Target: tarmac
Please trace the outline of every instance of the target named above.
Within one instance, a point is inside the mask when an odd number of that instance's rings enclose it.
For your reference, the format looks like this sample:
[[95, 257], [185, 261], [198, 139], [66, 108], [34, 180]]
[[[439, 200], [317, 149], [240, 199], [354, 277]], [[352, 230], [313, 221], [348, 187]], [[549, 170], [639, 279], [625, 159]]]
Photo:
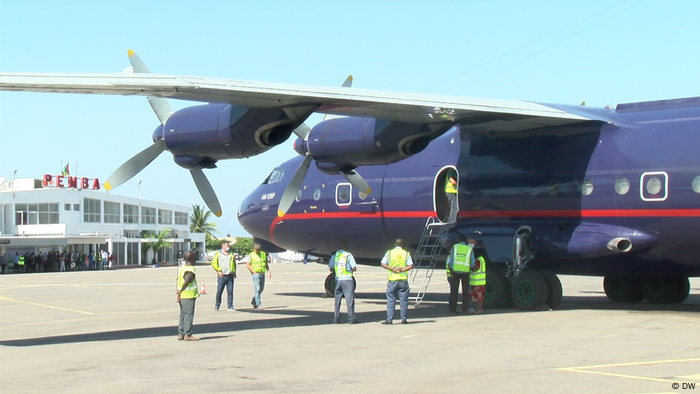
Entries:
[[[409, 307], [409, 325], [395, 324], [388, 326], [379, 324], [386, 317], [386, 273], [379, 267], [358, 266], [356, 308], [359, 325], [332, 324], [333, 298], [323, 298], [323, 281], [329, 271], [324, 265], [275, 264], [262, 297], [266, 311], [256, 311], [251, 308], [252, 283], [243, 266], [238, 267], [241, 274], [235, 282], [235, 312], [213, 311], [217, 280], [208, 266], [197, 267], [198, 281], [204, 280], [207, 293], [197, 300], [194, 327], [198, 342], [177, 341], [179, 308], [175, 301], [175, 268], [0, 275], [0, 366], [0, 390], [4, 393], [209, 393], [232, 392], [296, 393], [473, 392], [506, 393], [674, 393], [695, 385], [700, 391], [700, 280], [692, 279], [689, 299], [679, 305], [613, 304], [603, 295], [601, 278], [561, 276], [565, 294], [559, 311], [488, 310], [477, 316], [448, 316], [446, 303], [448, 288], [443, 272], [436, 270], [425, 301], [417, 308]], [[346, 322], [344, 302], [340, 322]]]

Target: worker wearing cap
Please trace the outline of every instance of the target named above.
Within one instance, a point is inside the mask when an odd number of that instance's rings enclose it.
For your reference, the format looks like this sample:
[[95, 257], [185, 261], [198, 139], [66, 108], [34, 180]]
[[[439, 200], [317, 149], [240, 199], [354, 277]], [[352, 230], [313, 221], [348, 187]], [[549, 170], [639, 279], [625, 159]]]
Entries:
[[196, 300], [199, 296], [199, 292], [197, 287], [195, 267], [193, 266], [195, 259], [195, 254], [191, 251], [185, 252], [184, 265], [179, 268], [176, 283], [176, 301], [180, 306], [180, 316], [178, 328], [178, 340], [194, 341], [198, 341], [198, 338], [192, 335], [192, 327]]

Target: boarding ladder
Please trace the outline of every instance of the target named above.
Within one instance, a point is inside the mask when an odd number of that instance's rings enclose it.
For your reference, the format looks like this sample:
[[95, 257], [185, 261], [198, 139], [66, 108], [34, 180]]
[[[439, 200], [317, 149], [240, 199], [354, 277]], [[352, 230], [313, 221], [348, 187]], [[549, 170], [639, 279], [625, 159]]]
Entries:
[[413, 257], [413, 267], [410, 271], [409, 284], [411, 291], [417, 293], [409, 298], [410, 301], [415, 302], [414, 306], [418, 306], [422, 301], [425, 295], [437, 262], [442, 251], [443, 247], [440, 241], [448, 226], [447, 226], [434, 217], [427, 218], [425, 226], [416, 250], [416, 254]]

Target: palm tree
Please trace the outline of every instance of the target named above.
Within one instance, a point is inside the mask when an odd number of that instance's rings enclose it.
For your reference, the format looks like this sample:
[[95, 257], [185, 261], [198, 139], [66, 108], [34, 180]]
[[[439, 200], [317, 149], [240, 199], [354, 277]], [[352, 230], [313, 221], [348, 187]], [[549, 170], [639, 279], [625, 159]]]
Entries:
[[154, 238], [154, 241], [149, 241], [142, 245], [145, 250], [145, 253], [147, 253], [149, 249], [153, 251], [153, 257], [152, 264], [156, 263], [157, 254], [160, 250], [170, 246], [172, 243], [165, 241], [165, 237], [170, 234], [171, 230], [169, 227], [164, 229], [160, 230], [157, 234], [151, 231], [143, 231], [141, 236], [150, 240]]
[[195, 233], [205, 233], [209, 236], [215, 238], [214, 233], [219, 234], [219, 233], [216, 229], [216, 224], [212, 222], [209, 222], [212, 213], [208, 210], [205, 211], [205, 208], [195, 203], [192, 207], [192, 211], [190, 215], [190, 232]]

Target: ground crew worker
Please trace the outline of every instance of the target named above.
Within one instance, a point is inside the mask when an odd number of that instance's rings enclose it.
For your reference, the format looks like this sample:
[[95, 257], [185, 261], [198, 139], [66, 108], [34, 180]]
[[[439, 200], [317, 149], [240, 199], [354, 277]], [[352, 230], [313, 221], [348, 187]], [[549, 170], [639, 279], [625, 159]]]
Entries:
[[176, 301], [180, 306], [180, 315], [178, 329], [178, 340], [193, 341], [200, 340], [192, 335], [192, 327], [196, 300], [199, 295], [196, 278], [195, 268], [193, 265], [195, 261], [195, 255], [192, 251], [185, 252], [185, 261], [183, 266], [178, 269], [178, 275], [176, 281]]
[[18, 268], [19, 272], [25, 272], [25, 254], [21, 254], [23, 255], [19, 255], [17, 264], [15, 265], [16, 271]]
[[457, 172], [453, 169], [451, 169], [447, 172], [444, 191], [450, 207], [449, 215], [447, 219], [447, 223], [452, 223], [456, 222], [458, 214], [457, 187], [458, 187], [457, 176]]
[[[481, 256], [476, 259], [475, 266], [471, 269], [469, 281], [470, 285], [470, 307], [467, 314], [479, 314], [483, 313], [483, 308], [484, 290], [486, 282], [486, 263], [484, 258]], [[470, 239], [470, 244], [476, 245], [475, 240]]]
[[463, 233], [459, 237], [460, 242], [452, 246], [450, 254], [447, 259], [447, 266], [452, 274], [452, 279], [450, 291], [449, 308], [449, 315], [457, 315], [456, 306], [458, 297], [460, 282], [462, 287], [462, 312], [467, 313], [468, 299], [467, 295], [468, 293], [467, 287], [469, 276], [470, 268], [474, 266], [473, 246], [467, 245], [467, 237]]
[[271, 271], [269, 265], [269, 257], [265, 253], [261, 251], [261, 244], [256, 241], [253, 245], [254, 251], [247, 255], [243, 260], [246, 264], [247, 269], [250, 271], [254, 287], [254, 295], [251, 303], [256, 310], [262, 310], [264, 309], [261, 303], [261, 293], [263, 292], [265, 284], [265, 274], [267, 271], [267, 278], [271, 279]]
[[217, 274], [217, 289], [215, 301], [215, 306], [214, 310], [218, 311], [219, 309], [224, 288], [227, 290], [227, 311], [231, 312], [235, 311], [233, 303], [233, 294], [234, 280], [236, 277], [236, 266], [233, 253], [229, 253], [230, 247], [229, 241], [223, 241], [221, 245], [221, 249], [215, 253], [211, 261], [211, 265]]
[[347, 241], [341, 241], [339, 247], [341, 248], [330, 258], [329, 267], [335, 274], [336, 283], [334, 292], [335, 298], [335, 305], [333, 323], [339, 324], [340, 307], [343, 295], [346, 301], [348, 320], [348, 324], [356, 324], [355, 314], [354, 289], [353, 272], [357, 271], [356, 263], [351, 253], [347, 252], [348, 246]]
[[407, 317], [409, 288], [407, 271], [411, 269], [413, 264], [410, 253], [403, 249], [405, 242], [401, 239], [396, 239], [395, 244], [395, 248], [386, 252], [381, 262], [381, 266], [389, 271], [386, 295], [387, 295], [387, 318], [381, 324], [392, 324], [394, 315], [397, 293], [400, 301], [400, 315], [402, 324], [408, 324]]

